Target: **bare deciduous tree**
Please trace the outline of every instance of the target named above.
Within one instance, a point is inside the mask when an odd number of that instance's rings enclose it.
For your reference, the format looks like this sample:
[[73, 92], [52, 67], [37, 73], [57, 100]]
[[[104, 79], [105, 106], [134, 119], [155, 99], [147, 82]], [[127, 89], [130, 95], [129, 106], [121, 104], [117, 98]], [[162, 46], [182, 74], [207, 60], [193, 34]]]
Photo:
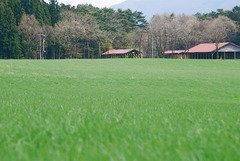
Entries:
[[158, 57], [161, 57], [163, 52], [171, 48], [175, 48], [178, 38], [178, 29], [176, 20], [174, 15], [172, 14], [164, 14], [160, 15], [155, 15], [152, 20], [150, 26], [150, 33], [154, 40], [155, 47], [158, 54]]
[[69, 58], [76, 58], [80, 55], [78, 55], [79, 51], [79, 40], [84, 40], [85, 42], [83, 46], [87, 49], [88, 54], [87, 54], [89, 59], [89, 41], [93, 39], [96, 39], [98, 35], [98, 29], [91, 19], [87, 16], [82, 15], [80, 14], [67, 11], [65, 11], [61, 13], [62, 17], [63, 20], [55, 26], [55, 37], [59, 37], [58, 41], [65, 46], [69, 54]]
[[234, 21], [224, 16], [219, 16], [219, 17], [215, 19], [205, 20], [205, 27], [203, 31], [203, 41], [211, 42], [216, 43], [217, 55], [217, 59], [218, 57], [218, 44], [227, 40], [227, 39], [231, 34], [236, 32], [237, 30], [237, 26]]
[[144, 40], [147, 35], [148, 34], [146, 30], [142, 29], [136, 29], [131, 32], [127, 34], [126, 38], [127, 44], [129, 44], [130, 47], [134, 47], [135, 48], [139, 51], [142, 52], [142, 48], [145, 42], [144, 41]]
[[218, 18], [211, 20], [207, 20], [209, 21], [205, 27], [205, 39], [208, 41], [214, 42], [218, 43], [222, 41], [226, 41], [226, 40], [230, 34], [237, 31], [237, 27], [235, 23], [235, 22], [228, 18], [224, 16], [219, 16]]
[[26, 51], [26, 53], [28, 53], [27, 57], [30, 58], [37, 58], [38, 51], [40, 50], [39, 46], [39, 42], [40, 42], [38, 34], [42, 33], [42, 28], [37, 21], [33, 15], [28, 15], [24, 14], [22, 17], [22, 18], [19, 25], [19, 29], [22, 35], [22, 44], [24, 47]]
[[184, 15], [179, 15], [177, 18], [178, 25], [179, 27], [179, 31], [178, 33], [180, 42], [184, 45], [184, 49], [186, 50], [195, 45], [198, 43], [199, 43], [199, 38], [201, 33], [200, 33], [199, 29], [199, 25], [200, 23], [198, 19], [194, 16], [185, 15], [183, 14]]

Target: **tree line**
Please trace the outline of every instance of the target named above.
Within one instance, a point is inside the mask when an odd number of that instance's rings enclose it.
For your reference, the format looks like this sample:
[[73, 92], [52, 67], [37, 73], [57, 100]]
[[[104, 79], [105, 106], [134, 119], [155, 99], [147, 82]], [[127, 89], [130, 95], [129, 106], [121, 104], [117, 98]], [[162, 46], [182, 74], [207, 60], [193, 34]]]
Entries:
[[99, 58], [101, 53], [107, 50], [117, 48], [127, 48], [132, 47], [129, 42], [133, 40], [128, 35], [132, 33], [137, 29], [146, 28], [148, 24], [142, 12], [120, 9], [116, 11], [110, 8], [105, 8], [101, 9], [90, 5], [79, 5], [75, 7], [63, 4], [58, 4], [57, 0], [50, 0], [48, 4], [43, 0], [0, 0], [0, 58], [13, 59], [17, 58], [34, 59], [45, 58], [49, 59], [78, 58]]
[[150, 22], [146, 31], [138, 33], [138, 44], [142, 47], [139, 47], [143, 52], [144, 57], [164, 57], [164, 51], [171, 50], [184, 50], [187, 52], [188, 49], [200, 43], [218, 43], [227, 41], [240, 45], [240, 6], [235, 6], [232, 10], [228, 10], [218, 9], [216, 12], [214, 11], [204, 14], [198, 13], [194, 15], [187, 15], [183, 14], [177, 15], [173, 14], [157, 14], [153, 16]]
[[0, 0], [0, 58], [12, 59], [19, 58], [37, 58], [36, 54], [38, 49], [36, 42], [37, 40], [37, 34], [43, 33], [43, 28], [47, 29], [49, 25], [50, 26], [54, 26], [60, 19], [60, 6], [58, 5], [56, 0], [52, 0], [48, 3], [42, 0]]
[[189, 15], [159, 14], [154, 15], [149, 24], [146, 20], [142, 12], [122, 9], [114, 10], [110, 8], [100, 8], [89, 5], [79, 5], [75, 7], [70, 5], [60, 4], [55, 0], [51, 0], [47, 3], [43, 0], [0, 0], [0, 59], [38, 59], [42, 58], [49, 59], [80, 58], [100, 58], [100, 54], [110, 49], [120, 49], [134, 48], [142, 52], [145, 57], [152, 57], [153, 52], [155, 57], [163, 57], [162, 53], [166, 50], [184, 49], [185, 50], [201, 42], [213, 42], [230, 41], [239, 45], [240, 7], [236, 6], [231, 10], [218, 10], [215, 12], [204, 14]]
[[152, 19], [149, 28], [150, 33], [147, 33], [148, 37], [143, 44], [148, 44], [146, 55], [148, 58], [152, 54], [150, 50], [154, 50], [156, 54], [153, 56], [158, 57], [164, 57], [163, 52], [167, 50], [184, 50], [187, 52], [188, 49], [198, 44], [203, 43], [217, 43], [229, 41], [239, 44], [238, 39], [239, 27], [236, 22], [225, 16], [221, 15], [215, 18], [207, 17], [203, 19], [199, 19], [196, 15], [187, 15], [181, 14], [183, 15], [165, 14], [160, 15], [155, 15]]

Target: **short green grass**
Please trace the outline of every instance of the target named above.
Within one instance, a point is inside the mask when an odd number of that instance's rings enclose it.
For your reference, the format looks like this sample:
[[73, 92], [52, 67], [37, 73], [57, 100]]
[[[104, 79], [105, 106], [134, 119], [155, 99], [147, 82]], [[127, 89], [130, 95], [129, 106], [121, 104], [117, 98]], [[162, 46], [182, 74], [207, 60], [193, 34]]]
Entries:
[[0, 60], [0, 161], [95, 161], [99, 160], [106, 161], [110, 160], [123, 161], [146, 161], [179, 161], [238, 161], [240, 157], [240, 60], [225, 61], [221, 60], [175, 60], [153, 59], [109, 59], [107, 60]]

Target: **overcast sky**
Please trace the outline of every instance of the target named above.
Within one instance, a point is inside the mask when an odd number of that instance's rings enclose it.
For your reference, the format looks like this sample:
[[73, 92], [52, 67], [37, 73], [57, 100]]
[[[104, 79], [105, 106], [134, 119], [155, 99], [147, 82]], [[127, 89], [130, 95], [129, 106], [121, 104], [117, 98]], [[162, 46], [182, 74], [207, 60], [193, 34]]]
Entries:
[[94, 6], [102, 8], [103, 7], [110, 7], [110, 6], [126, 1], [124, 0], [58, 0], [59, 3], [61, 3], [73, 5], [75, 6], [79, 4], [92, 4]]

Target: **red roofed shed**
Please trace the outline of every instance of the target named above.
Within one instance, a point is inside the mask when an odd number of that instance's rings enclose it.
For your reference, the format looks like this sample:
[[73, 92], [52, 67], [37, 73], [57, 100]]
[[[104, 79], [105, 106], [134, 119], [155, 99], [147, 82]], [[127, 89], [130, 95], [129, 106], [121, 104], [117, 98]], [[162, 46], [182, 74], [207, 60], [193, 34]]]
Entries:
[[165, 58], [172, 58], [179, 59], [183, 59], [183, 56], [186, 51], [184, 50], [169, 50], [164, 52]]
[[[200, 44], [189, 49], [182, 53], [179, 54], [181, 54], [181, 58], [192, 59], [240, 59], [240, 46], [237, 45], [229, 42], [225, 42], [223, 43], [206, 43]], [[170, 56], [170, 58], [175, 58], [173, 53], [172, 55], [174, 56]], [[168, 54], [168, 51], [164, 53]]]
[[106, 52], [101, 54], [103, 58], [141, 58], [141, 53], [138, 51], [134, 49], [118, 49], [116, 50], [110, 50]]
[[218, 50], [219, 49], [225, 46], [226, 45], [230, 44], [228, 43], [202, 43], [204, 44], [200, 44], [189, 49], [188, 52], [189, 53], [206, 53], [215, 52], [217, 49], [218, 46]]
[[240, 58], [240, 46], [238, 46], [232, 43], [228, 42], [223, 42], [225, 43], [208, 43], [200, 44], [192, 48], [190, 48], [187, 52], [189, 58], [196, 59], [235, 59]]

